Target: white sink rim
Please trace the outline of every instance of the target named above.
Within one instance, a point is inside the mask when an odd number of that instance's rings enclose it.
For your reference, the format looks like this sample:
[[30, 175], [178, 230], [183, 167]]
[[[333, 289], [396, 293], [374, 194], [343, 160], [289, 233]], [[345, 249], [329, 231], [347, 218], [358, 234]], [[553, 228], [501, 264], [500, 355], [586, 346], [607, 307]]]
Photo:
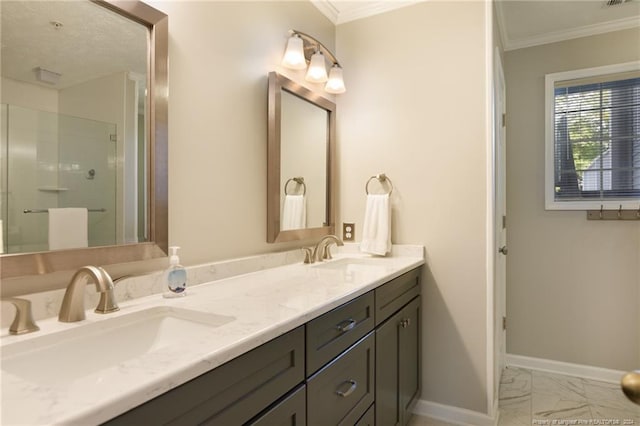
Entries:
[[323, 262], [312, 265], [313, 268], [342, 270], [351, 267], [371, 267], [376, 268], [385, 267], [384, 258], [364, 257], [345, 257], [343, 258], [338, 258], [327, 262]]
[[234, 320], [234, 317], [169, 306], [158, 306], [114, 317], [79, 325], [70, 329], [40, 336], [35, 336], [28, 340], [7, 344], [2, 347], [2, 358], [1, 370], [34, 383], [53, 386], [64, 385], [79, 379], [95, 374], [160, 351], [175, 350], [187, 341], [208, 336], [211, 331]]

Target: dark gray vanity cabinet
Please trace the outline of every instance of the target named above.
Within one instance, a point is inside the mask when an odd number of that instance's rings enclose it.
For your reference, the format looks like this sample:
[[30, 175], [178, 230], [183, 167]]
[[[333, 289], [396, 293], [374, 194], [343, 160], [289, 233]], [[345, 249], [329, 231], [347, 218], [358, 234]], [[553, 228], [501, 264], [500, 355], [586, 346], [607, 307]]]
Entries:
[[332, 426], [379, 426], [406, 425], [420, 392], [420, 268], [416, 268], [328, 312], [285, 334], [105, 423], [109, 425], [173, 425]]
[[306, 369], [308, 377], [374, 329], [374, 292], [369, 292], [326, 313], [306, 324]]
[[354, 425], [373, 403], [375, 395], [375, 376], [374, 293], [371, 291], [320, 316], [306, 324], [307, 415], [308, 425], [326, 426], [331, 425]]
[[[214, 425], [226, 426], [245, 424], [295, 387], [304, 381], [304, 327], [301, 326], [168, 392], [105, 423], [109, 425]], [[285, 419], [291, 406], [291, 402], [271, 416]], [[304, 418], [304, 405], [300, 414], [292, 417], [295, 419]], [[286, 395], [280, 403], [284, 404], [288, 401]], [[257, 424], [266, 424], [259, 419], [255, 419]], [[301, 396], [293, 398], [299, 403]], [[301, 425], [305, 423], [283, 423]]]
[[302, 385], [295, 390], [291, 392], [280, 401], [252, 420], [247, 424], [253, 426], [306, 426], [306, 385]]
[[[421, 388], [421, 370], [420, 365], [421, 355], [420, 340], [421, 320], [420, 275], [419, 270], [414, 270], [395, 279], [376, 290], [376, 323], [380, 324], [376, 329], [376, 385], [375, 424], [379, 426], [406, 425], [411, 415], [411, 411], [420, 394]], [[378, 317], [378, 312], [384, 312], [388, 315]], [[384, 309], [392, 305], [396, 309]]]
[[308, 393], [307, 404], [308, 422], [309, 426], [347, 425], [352, 426], [361, 418], [374, 401], [375, 393], [375, 379], [374, 375], [375, 355], [375, 337], [373, 332], [351, 347], [307, 380]]
[[373, 404], [358, 421], [355, 425], [356, 426], [375, 426], [375, 404]]

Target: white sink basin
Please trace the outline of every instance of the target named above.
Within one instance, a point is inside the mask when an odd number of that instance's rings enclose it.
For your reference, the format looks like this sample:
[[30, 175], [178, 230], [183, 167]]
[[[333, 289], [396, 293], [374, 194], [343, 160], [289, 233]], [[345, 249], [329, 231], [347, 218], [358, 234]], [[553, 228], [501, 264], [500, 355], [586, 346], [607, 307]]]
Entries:
[[200, 312], [174, 307], [156, 307], [141, 311], [76, 327], [72, 329], [38, 337], [25, 341], [7, 345], [2, 347], [2, 371], [9, 373], [38, 384], [51, 385], [62, 385], [119, 365], [123, 363], [158, 351], [178, 348], [187, 341], [201, 337], [213, 329], [235, 320], [232, 317]]
[[326, 262], [318, 263], [313, 265], [314, 268], [336, 270], [371, 270], [371, 268], [385, 268], [383, 262], [385, 261], [377, 258], [361, 258], [355, 257], [353, 258], [345, 258], [333, 260]]

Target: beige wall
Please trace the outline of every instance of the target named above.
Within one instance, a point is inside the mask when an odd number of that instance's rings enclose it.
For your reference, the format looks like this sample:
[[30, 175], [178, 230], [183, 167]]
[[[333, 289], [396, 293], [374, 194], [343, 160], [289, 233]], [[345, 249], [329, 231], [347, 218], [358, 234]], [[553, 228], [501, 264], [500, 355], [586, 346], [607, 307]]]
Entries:
[[302, 243], [266, 244], [266, 187], [267, 73], [275, 69], [302, 83], [303, 73], [283, 70], [279, 65], [290, 27], [316, 36], [337, 53], [344, 67], [348, 92], [338, 98], [339, 172], [339, 221], [354, 221], [359, 237], [364, 213], [364, 184], [370, 175], [385, 171], [393, 181], [394, 243], [425, 244], [428, 264], [423, 285], [423, 399], [486, 413], [488, 409], [487, 320], [487, 199], [491, 197], [486, 177], [488, 160], [487, 133], [486, 19], [484, 2], [427, 2], [335, 27], [309, 2], [151, 2], [153, 6], [169, 14], [170, 53], [169, 185], [170, 243], [183, 246], [181, 259], [186, 265], [296, 247]]
[[315, 36], [330, 48], [334, 48], [334, 25], [309, 2], [153, 2], [149, 3], [169, 15], [170, 58], [169, 147], [169, 243], [182, 246], [181, 261], [189, 264], [281, 250], [302, 244], [266, 244], [267, 74], [271, 71], [278, 71], [302, 83], [304, 73], [281, 69], [280, 63], [286, 44], [289, 29], [294, 28]]
[[508, 353], [622, 370], [637, 368], [640, 363], [640, 271], [638, 266], [640, 255], [640, 222], [602, 222], [586, 221], [584, 211], [544, 211], [544, 74], [625, 62], [640, 59], [640, 30], [634, 29], [506, 52], [505, 69], [507, 84], [507, 195], [508, 218], [507, 311], [508, 316], [507, 345]]
[[[266, 244], [266, 186], [267, 104], [268, 72], [275, 70], [310, 88], [322, 87], [306, 84], [303, 72], [283, 69], [280, 64], [288, 36], [288, 30], [292, 28], [314, 35], [331, 50], [335, 50], [335, 26], [308, 1], [281, 2], [245, 1], [152, 1], [146, 2], [169, 15], [169, 244], [181, 246], [181, 263], [188, 265], [282, 250], [302, 246], [302, 242]], [[71, 277], [68, 272], [41, 276], [3, 280], [3, 287], [41, 288], [55, 282], [62, 284]], [[167, 258], [152, 261], [110, 266], [106, 269], [115, 276], [160, 269], [166, 266]]]
[[385, 171], [395, 186], [392, 198], [393, 220], [392, 242], [426, 245], [427, 264], [423, 286], [423, 388], [422, 399], [487, 413], [487, 292], [486, 245], [487, 198], [491, 195], [486, 183], [487, 167], [486, 108], [485, 31], [485, 5], [481, 2], [425, 2], [384, 14], [337, 26], [337, 54], [344, 68], [347, 92], [338, 99], [338, 144], [340, 195], [340, 222], [356, 222], [356, 239], [361, 237], [365, 202], [364, 184], [371, 175]]

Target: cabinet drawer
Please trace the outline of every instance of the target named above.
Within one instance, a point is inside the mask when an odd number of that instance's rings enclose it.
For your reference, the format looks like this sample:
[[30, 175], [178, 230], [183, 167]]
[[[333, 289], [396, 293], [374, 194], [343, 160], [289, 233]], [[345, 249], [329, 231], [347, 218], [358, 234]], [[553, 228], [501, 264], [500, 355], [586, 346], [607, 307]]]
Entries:
[[375, 383], [374, 373], [375, 359], [375, 341], [374, 332], [369, 335], [350, 348], [308, 380], [307, 385], [307, 402], [308, 424], [321, 426], [340, 425], [353, 425], [358, 421], [374, 401]]
[[302, 326], [273, 340], [190, 381], [108, 422], [112, 425], [131, 425], [135, 424], [172, 425], [221, 425], [242, 424], [250, 420], [279, 398], [304, 380], [304, 330]]
[[369, 292], [307, 323], [306, 328], [306, 368], [308, 377], [328, 362], [372, 330], [374, 326], [374, 297], [373, 292]]
[[272, 407], [267, 410], [248, 423], [251, 426], [306, 426], [306, 386], [303, 385], [293, 391]]
[[420, 292], [421, 268], [417, 268], [400, 276], [381, 286], [375, 290], [375, 326], [379, 325], [419, 294]]

